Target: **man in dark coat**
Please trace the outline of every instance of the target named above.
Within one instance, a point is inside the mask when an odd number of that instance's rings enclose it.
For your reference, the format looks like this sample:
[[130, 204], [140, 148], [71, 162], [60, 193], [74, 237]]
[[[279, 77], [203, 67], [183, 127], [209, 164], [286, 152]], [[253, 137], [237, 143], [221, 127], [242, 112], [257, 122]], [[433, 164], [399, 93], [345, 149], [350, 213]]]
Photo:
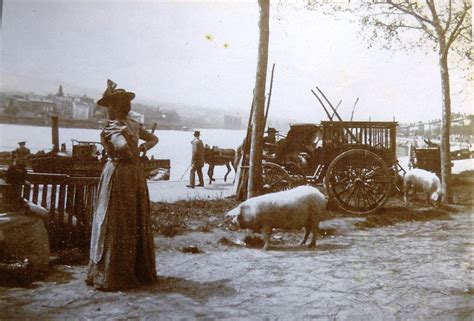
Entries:
[[25, 146], [27, 142], [23, 141], [18, 143], [19, 147], [12, 153], [12, 160], [15, 164], [20, 165], [25, 165], [26, 160], [30, 157], [31, 153], [29, 149]]
[[194, 189], [195, 185], [195, 174], [197, 173], [199, 181], [198, 187], [203, 187], [204, 183], [202, 171], [202, 167], [204, 166], [204, 145], [200, 138], [200, 132], [195, 130], [194, 134], [194, 138], [192, 142], [191, 141], [192, 147], [192, 159], [190, 175], [190, 183], [186, 186]]

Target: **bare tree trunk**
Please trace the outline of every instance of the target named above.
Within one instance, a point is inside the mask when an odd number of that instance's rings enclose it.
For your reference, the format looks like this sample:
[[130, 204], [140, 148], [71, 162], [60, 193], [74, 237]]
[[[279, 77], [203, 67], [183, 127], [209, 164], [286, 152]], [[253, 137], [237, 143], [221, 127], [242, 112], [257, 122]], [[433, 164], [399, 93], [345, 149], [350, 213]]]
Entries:
[[261, 190], [262, 162], [263, 143], [265, 98], [266, 75], [267, 71], [269, 36], [269, 0], [259, 0], [260, 13], [259, 24], [260, 35], [259, 39], [258, 62], [257, 66], [255, 92], [255, 109], [253, 115], [250, 155], [248, 192], [247, 197], [250, 198], [259, 195]]
[[441, 79], [443, 108], [442, 117], [441, 140], [441, 173], [442, 187], [443, 201], [450, 203], [453, 203], [453, 195], [450, 187], [451, 177], [451, 166], [450, 143], [451, 112], [450, 85], [448, 63], [447, 56], [440, 53], [440, 57], [439, 59]]

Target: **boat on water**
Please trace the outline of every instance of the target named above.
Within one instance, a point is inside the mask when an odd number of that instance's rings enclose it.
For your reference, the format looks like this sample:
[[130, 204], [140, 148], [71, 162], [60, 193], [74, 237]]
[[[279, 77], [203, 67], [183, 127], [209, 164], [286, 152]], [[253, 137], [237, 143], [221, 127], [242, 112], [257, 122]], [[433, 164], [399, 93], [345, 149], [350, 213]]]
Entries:
[[[92, 177], [99, 177], [107, 160], [107, 156], [102, 146], [99, 142], [90, 141], [72, 140], [72, 153], [66, 151], [64, 143], [59, 151], [57, 147], [46, 153], [42, 151], [35, 154], [31, 154], [25, 161], [26, 167], [36, 173], [66, 174], [71, 176]], [[148, 179], [157, 180], [170, 180], [170, 159], [151, 159], [143, 155], [140, 159], [141, 164]], [[59, 146], [59, 138], [57, 125], [59, 121], [52, 119], [52, 136], [53, 146]], [[0, 152], [0, 165], [9, 166], [12, 162], [12, 152]]]
[[[51, 153], [42, 157], [33, 157], [30, 161], [33, 172], [42, 173], [47, 173], [66, 174], [76, 176], [98, 177], [101, 173], [107, 158], [99, 142], [94, 142], [74, 140], [73, 143], [72, 154], [64, 153], [60, 152], [56, 153]], [[140, 160], [145, 172], [147, 178], [158, 180], [169, 180], [170, 176], [170, 159], [150, 159], [147, 157], [142, 157]]]

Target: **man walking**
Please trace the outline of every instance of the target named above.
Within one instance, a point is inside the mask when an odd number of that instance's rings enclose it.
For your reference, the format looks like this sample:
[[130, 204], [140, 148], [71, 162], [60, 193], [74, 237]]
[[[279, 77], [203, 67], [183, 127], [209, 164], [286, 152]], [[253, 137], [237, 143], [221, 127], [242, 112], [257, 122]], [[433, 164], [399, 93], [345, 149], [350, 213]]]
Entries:
[[194, 138], [192, 142], [191, 141], [192, 147], [192, 159], [190, 175], [190, 183], [186, 186], [190, 188], [195, 188], [195, 174], [197, 173], [199, 181], [198, 187], [203, 187], [204, 183], [202, 171], [202, 167], [204, 166], [204, 147], [203, 143], [200, 139], [200, 132], [195, 130], [194, 134]]

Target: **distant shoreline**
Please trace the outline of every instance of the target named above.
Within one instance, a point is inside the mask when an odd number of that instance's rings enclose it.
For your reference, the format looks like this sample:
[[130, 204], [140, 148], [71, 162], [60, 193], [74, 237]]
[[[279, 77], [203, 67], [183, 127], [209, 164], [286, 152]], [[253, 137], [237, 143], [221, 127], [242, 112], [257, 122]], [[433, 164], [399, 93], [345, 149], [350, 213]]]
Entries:
[[[24, 117], [20, 116], [4, 115], [0, 115], [0, 124], [21, 125], [34, 126], [51, 127], [51, 118]], [[59, 117], [59, 128], [72, 128], [95, 129], [100, 129], [104, 126], [96, 121], [85, 120], [69, 119]], [[158, 124], [157, 130], [183, 130], [179, 125], [167, 124]], [[153, 126], [150, 124], [145, 124], [150, 128]]]

